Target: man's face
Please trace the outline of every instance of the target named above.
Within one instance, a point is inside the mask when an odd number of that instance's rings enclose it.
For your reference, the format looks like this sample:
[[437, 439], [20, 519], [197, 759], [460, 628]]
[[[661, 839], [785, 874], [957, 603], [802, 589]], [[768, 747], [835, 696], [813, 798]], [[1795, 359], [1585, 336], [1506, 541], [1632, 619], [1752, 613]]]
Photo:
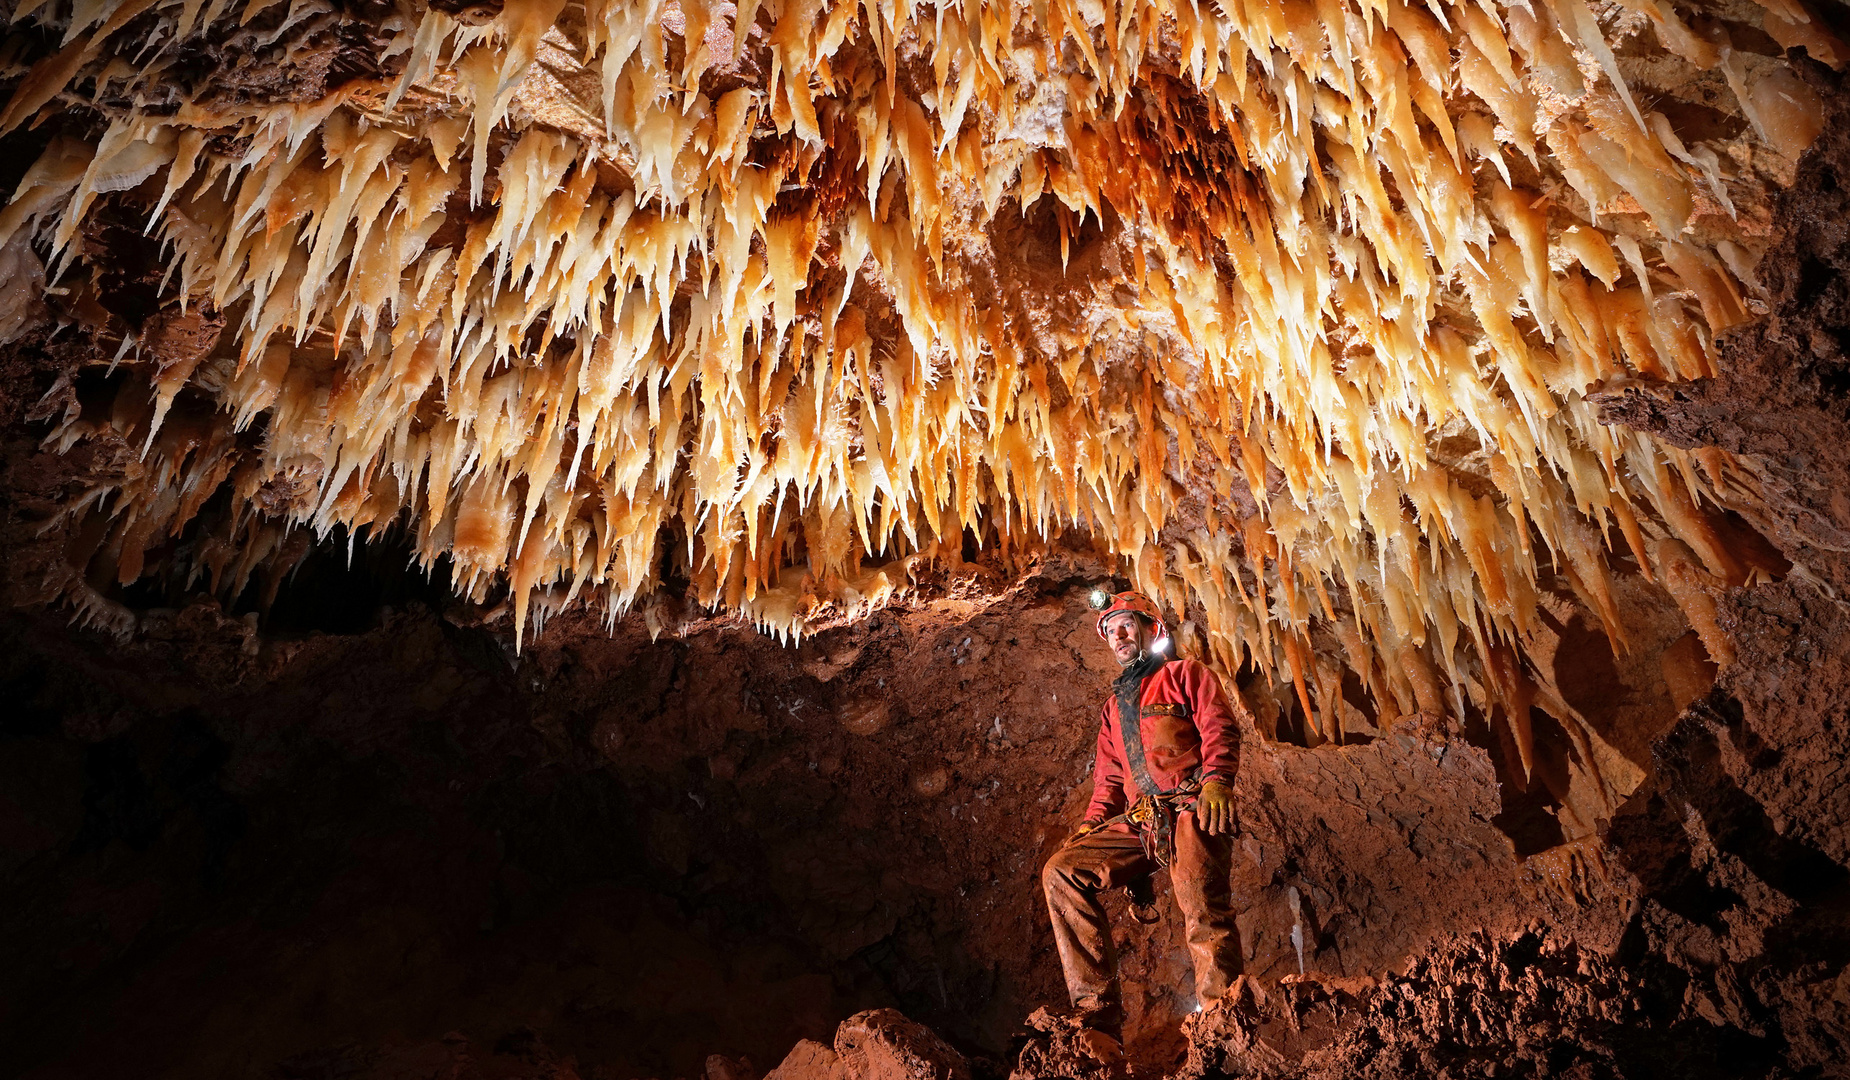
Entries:
[[1106, 642], [1121, 665], [1126, 665], [1135, 661], [1139, 655], [1148, 650], [1152, 640], [1152, 627], [1133, 612], [1121, 611], [1113, 614], [1104, 621], [1104, 633]]

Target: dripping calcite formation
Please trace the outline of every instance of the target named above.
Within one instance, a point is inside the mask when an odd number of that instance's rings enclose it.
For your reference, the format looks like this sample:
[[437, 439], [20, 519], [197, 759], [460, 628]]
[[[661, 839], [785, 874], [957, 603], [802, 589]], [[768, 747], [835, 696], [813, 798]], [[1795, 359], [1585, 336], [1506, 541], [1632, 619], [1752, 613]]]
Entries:
[[[271, 0], [30, 0], [15, 7], [4, 127], [50, 134], [0, 218], [7, 286], [0, 329], [19, 334], [33, 303], [102, 335], [118, 380], [108, 405], [83, 405], [67, 381], [44, 403], [55, 447], [116, 438], [138, 465], [74, 503], [69, 601], [107, 622], [109, 585], [167, 568], [229, 594], [282, 572], [315, 536], [405, 533], [426, 567], [448, 559], [457, 590], [479, 601], [508, 596], [519, 635], [542, 613], [581, 600], [619, 618], [676, 576], [696, 601], [784, 634], [879, 602], [972, 537], [1019, 559], [1077, 532], [1186, 617], [1224, 671], [1251, 664], [1298, 699], [1324, 738], [1341, 737], [1314, 652], [1334, 648], [1374, 695], [1406, 712], [1478, 708], [1502, 719], [1529, 770], [1529, 708], [1542, 707], [1583, 743], [1599, 737], [1530, 674], [1524, 652], [1544, 590], [1567, 590], [1626, 648], [1615, 574], [1660, 580], [1720, 664], [1713, 595], [1768, 569], [1742, 553], [1726, 511], [1751, 514], [1761, 478], [1751, 460], [1678, 450], [1599, 422], [1590, 394], [1714, 375], [1717, 334], [1751, 317], [1763, 205], [1819, 130], [1819, 102], [1773, 43], [1837, 65], [1844, 46], [1797, 0], [1748, 4], [1311, 0], [943, 2], [507, 0], [501, 7]], [[159, 311], [137, 319], [111, 314], [87, 237], [125, 221], [158, 244]], [[1640, 75], [1713, 88], [1704, 125]], [[1608, 802], [1636, 778], [1593, 777]]]

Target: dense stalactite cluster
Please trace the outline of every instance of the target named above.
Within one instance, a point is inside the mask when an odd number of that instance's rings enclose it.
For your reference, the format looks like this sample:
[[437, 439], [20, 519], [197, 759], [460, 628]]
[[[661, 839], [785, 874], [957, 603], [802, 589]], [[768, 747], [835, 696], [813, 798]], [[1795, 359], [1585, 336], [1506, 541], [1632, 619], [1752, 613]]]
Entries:
[[[1844, 47], [1796, 0], [1725, 4], [1351, 0], [914, 2], [521, 0], [476, 5], [258, 0], [26, 0], [15, 7], [4, 126], [56, 128], [0, 219], [10, 333], [51, 280], [53, 314], [119, 336], [126, 388], [97, 406], [63, 383], [45, 405], [60, 447], [103, 434], [126, 440], [140, 463], [75, 504], [72, 599], [100, 609], [95, 583], [142, 576], [151, 551], [228, 592], [298, 556], [308, 532], [408, 530], [424, 563], [451, 559], [459, 590], [482, 601], [507, 590], [517, 622], [581, 597], [621, 615], [673, 575], [696, 600], [783, 633], [905, 587], [920, 558], [957, 558], [966, 536], [1022, 554], [1078, 529], [1186, 617], [1225, 669], [1249, 662], [1294, 691], [1323, 737], [1339, 737], [1310, 634], [1333, 642], [1373, 695], [1405, 712], [1478, 706], [1500, 718], [1528, 773], [1531, 706], [1553, 714], [1594, 762], [1596, 734], [1524, 669], [1543, 579], [1564, 583], [1625, 647], [1611, 576], [1629, 571], [1663, 582], [1717, 661], [1728, 660], [1712, 596], [1757, 571], [1718, 510], [1755, 499], [1756, 466], [1718, 452], [1683, 452], [1598, 423], [1590, 393], [1715, 373], [1714, 335], [1749, 317], [1759, 236], [1745, 222], [1818, 132], [1818, 102], [1771, 43], [1835, 64]], [[143, 319], [111, 314], [90, 238], [109, 209], [158, 240], [161, 308]], [[1695, 80], [1708, 104], [1665, 114], [1638, 73]]]

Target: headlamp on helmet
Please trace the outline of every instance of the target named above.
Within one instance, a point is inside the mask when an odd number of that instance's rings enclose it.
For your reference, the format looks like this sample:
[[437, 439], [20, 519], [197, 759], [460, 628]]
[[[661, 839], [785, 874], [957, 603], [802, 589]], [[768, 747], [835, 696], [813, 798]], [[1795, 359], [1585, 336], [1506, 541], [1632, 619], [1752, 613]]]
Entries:
[[[1163, 621], [1160, 610], [1149, 598], [1135, 591], [1124, 591], [1111, 596], [1101, 607], [1095, 599], [1093, 606], [1101, 608], [1096, 623], [1096, 630], [1101, 639], [1106, 639], [1106, 620], [1121, 612], [1130, 612], [1153, 623], [1157, 638], [1167, 638], [1167, 629]], [[1095, 598], [1101, 594], [1101, 590], [1094, 593]]]

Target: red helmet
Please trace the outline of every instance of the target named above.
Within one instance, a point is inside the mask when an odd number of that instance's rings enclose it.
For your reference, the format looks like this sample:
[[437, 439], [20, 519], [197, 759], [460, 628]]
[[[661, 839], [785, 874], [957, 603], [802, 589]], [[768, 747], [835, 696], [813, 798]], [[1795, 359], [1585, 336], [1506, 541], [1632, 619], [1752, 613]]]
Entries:
[[1102, 639], [1106, 637], [1105, 624], [1107, 618], [1118, 613], [1128, 611], [1144, 617], [1157, 626], [1159, 636], [1165, 635], [1166, 631], [1160, 610], [1152, 600], [1137, 591], [1124, 591], [1111, 596], [1101, 609], [1096, 622], [1097, 633]]

